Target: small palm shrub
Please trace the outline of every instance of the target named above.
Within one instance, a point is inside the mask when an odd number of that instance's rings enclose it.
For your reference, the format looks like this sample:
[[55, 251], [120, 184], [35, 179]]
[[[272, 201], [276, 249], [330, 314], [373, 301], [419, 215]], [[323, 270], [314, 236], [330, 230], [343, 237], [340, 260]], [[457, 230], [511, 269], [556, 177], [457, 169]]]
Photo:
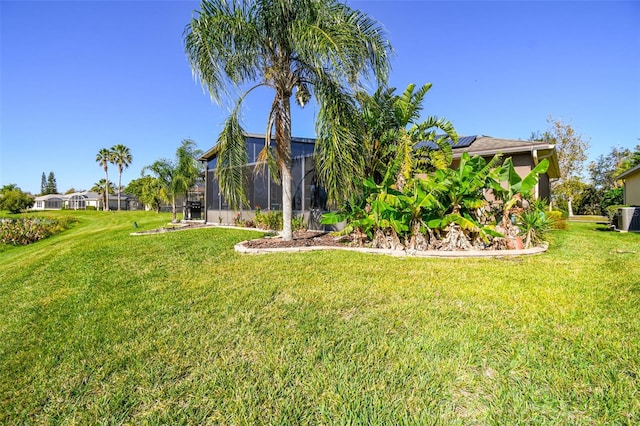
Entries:
[[531, 248], [531, 247], [547, 241], [547, 235], [553, 224], [553, 221], [542, 211], [536, 208], [531, 208], [525, 210], [518, 215], [517, 222], [521, 234], [524, 239], [525, 248]]

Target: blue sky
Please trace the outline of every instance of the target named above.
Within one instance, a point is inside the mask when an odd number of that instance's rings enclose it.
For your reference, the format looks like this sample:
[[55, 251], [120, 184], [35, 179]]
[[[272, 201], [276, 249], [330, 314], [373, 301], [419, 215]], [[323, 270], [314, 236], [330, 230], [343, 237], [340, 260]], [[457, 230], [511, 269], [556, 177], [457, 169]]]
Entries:
[[[212, 103], [193, 78], [184, 51], [182, 33], [199, 1], [21, 1], [0, 0], [0, 185], [15, 183], [27, 192], [39, 193], [41, 173], [55, 172], [59, 190], [88, 189], [105, 175], [94, 159], [99, 149], [121, 143], [130, 147], [134, 162], [123, 175], [123, 185], [140, 175], [141, 168], [160, 158], [172, 158], [182, 139], [192, 138], [203, 151], [213, 146], [229, 109]], [[434, 83], [425, 101], [425, 114], [448, 118], [461, 135], [483, 134], [502, 138], [527, 139], [533, 131], [545, 131], [549, 115], [571, 124], [591, 144], [590, 159], [609, 152], [611, 146], [634, 147], [640, 137], [640, 2], [604, 1], [599, 2], [503, 1], [488, 2], [374, 1], [348, 1], [351, 6], [365, 11], [384, 25], [395, 50], [390, 85], [403, 89], [410, 83]], [[244, 113], [244, 125], [249, 132], [264, 133], [270, 94], [267, 90], [249, 96]], [[311, 103], [304, 111], [294, 110], [293, 131], [295, 136], [314, 137], [314, 107]], [[117, 182], [117, 173], [112, 166], [109, 179]]]

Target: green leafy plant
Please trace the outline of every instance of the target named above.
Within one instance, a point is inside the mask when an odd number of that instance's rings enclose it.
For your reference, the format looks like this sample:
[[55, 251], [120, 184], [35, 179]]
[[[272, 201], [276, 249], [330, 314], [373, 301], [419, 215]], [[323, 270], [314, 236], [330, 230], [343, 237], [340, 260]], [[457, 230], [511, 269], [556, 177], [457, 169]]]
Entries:
[[552, 222], [551, 227], [554, 229], [559, 229], [566, 230], [568, 227], [567, 221], [562, 211], [554, 210], [552, 211], [546, 211], [545, 214], [550, 221]]
[[605, 211], [611, 225], [614, 225], [615, 223], [618, 212], [618, 209], [622, 207], [629, 207], [626, 205], [611, 205], [607, 207], [606, 206]]
[[[488, 161], [479, 156], [472, 157], [465, 152], [461, 157], [457, 168], [445, 167], [426, 175], [410, 175], [400, 183], [396, 178], [402, 158], [396, 159], [390, 166], [379, 184], [371, 177], [363, 181], [360, 197], [352, 196], [339, 212], [328, 213], [323, 216], [322, 224], [333, 224], [346, 221], [344, 233], [353, 235], [353, 242], [362, 245], [365, 240], [378, 248], [435, 249], [452, 250], [478, 248], [485, 248], [492, 245], [494, 238], [505, 238], [505, 229], [508, 237], [515, 237], [519, 232], [509, 220], [512, 215], [522, 212], [522, 207], [516, 208], [519, 201], [529, 194], [538, 181], [538, 174], [546, 171], [548, 163], [545, 159], [522, 179], [517, 174], [510, 159], [501, 164], [501, 157], [497, 155]], [[493, 192], [499, 203], [499, 215], [494, 215], [495, 209], [487, 199], [487, 192]], [[545, 231], [537, 231], [537, 236], [530, 232], [530, 244], [537, 243]], [[541, 202], [534, 207], [544, 217], [545, 202]], [[496, 227], [496, 216], [502, 219], [502, 228]]]
[[524, 211], [518, 215], [517, 220], [521, 235], [524, 237], [525, 248], [530, 248], [533, 246], [547, 241], [547, 235], [553, 224], [552, 219], [545, 215], [544, 211], [534, 208], [524, 210]]
[[243, 227], [245, 223], [245, 219], [242, 217], [242, 213], [238, 213], [234, 216], [233, 221], [234, 225], [239, 227]]
[[69, 217], [65, 217], [61, 219], [55, 219], [33, 217], [29, 218], [19, 218], [15, 219], [7, 218], [0, 219], [0, 243], [15, 245], [25, 245], [33, 243], [68, 229], [76, 220]]
[[295, 231], [303, 231], [307, 229], [306, 223], [305, 223], [303, 214], [298, 216], [294, 216], [292, 219], [292, 230]]
[[273, 230], [278, 231], [282, 229], [283, 225], [283, 216], [282, 211], [269, 211], [264, 213], [258, 208], [255, 213], [254, 222], [257, 228], [269, 230]]

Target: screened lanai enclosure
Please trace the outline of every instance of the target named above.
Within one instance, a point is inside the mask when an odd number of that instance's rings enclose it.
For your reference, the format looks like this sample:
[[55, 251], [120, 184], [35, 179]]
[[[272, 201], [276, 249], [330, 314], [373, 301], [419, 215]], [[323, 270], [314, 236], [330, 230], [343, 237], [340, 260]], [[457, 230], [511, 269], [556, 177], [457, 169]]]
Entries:
[[[256, 173], [258, 155], [265, 145], [265, 135], [247, 134], [245, 140], [248, 159], [245, 188], [249, 205], [235, 210], [231, 208], [220, 192], [215, 172], [217, 161], [218, 150], [215, 146], [199, 158], [206, 164], [205, 221], [215, 223], [231, 224], [239, 213], [243, 219], [250, 219], [254, 217], [256, 208], [263, 210], [282, 210], [282, 186], [274, 181], [265, 167], [263, 172]], [[326, 210], [327, 198], [326, 191], [317, 184], [316, 180], [313, 156], [315, 140], [311, 139], [293, 137], [291, 146], [292, 150], [293, 214], [297, 216], [304, 216], [305, 222], [310, 229], [321, 229], [320, 216]]]

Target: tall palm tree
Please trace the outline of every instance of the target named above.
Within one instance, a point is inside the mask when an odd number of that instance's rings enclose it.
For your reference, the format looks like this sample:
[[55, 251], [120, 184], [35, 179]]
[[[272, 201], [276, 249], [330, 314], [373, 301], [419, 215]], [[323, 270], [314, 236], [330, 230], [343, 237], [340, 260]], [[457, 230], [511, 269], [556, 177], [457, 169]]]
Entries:
[[127, 146], [121, 144], [117, 144], [111, 148], [112, 156], [112, 161], [118, 168], [119, 175], [118, 182], [118, 211], [122, 210], [121, 209], [121, 201], [120, 203], [122, 189], [121, 182], [121, 178], [123, 169], [128, 168], [132, 161], [132, 156], [130, 150]]
[[[266, 143], [260, 159], [274, 159], [282, 181], [283, 195], [283, 239], [292, 240], [291, 113], [291, 97], [302, 107], [315, 95], [319, 108], [316, 124], [316, 167], [320, 181], [327, 188], [330, 198], [338, 199], [353, 188], [353, 171], [359, 171], [363, 166], [353, 122], [356, 115], [353, 95], [362, 77], [373, 77], [380, 84], [387, 79], [391, 48], [380, 25], [365, 14], [335, 0], [258, 0], [248, 1], [202, 0], [201, 8], [185, 29], [185, 43], [192, 70], [214, 101], [221, 102], [231, 88], [250, 87], [238, 100], [218, 139], [219, 153], [216, 172], [222, 193], [232, 206], [237, 207], [247, 203], [244, 190], [246, 155], [243, 130], [239, 118], [241, 103], [251, 91], [259, 87], [269, 87], [275, 92], [271, 108], [267, 116]], [[271, 135], [275, 127], [275, 150], [271, 149]]]
[[[96, 161], [99, 165], [103, 167], [105, 174], [105, 182], [109, 182], [108, 175], [108, 164], [113, 162], [113, 155], [112, 151], [106, 148], [101, 148], [96, 157]], [[104, 189], [105, 193], [104, 195], [105, 201], [104, 210], [107, 211], [109, 210], [109, 203], [108, 199], [109, 191], [109, 185], [105, 185]]]

